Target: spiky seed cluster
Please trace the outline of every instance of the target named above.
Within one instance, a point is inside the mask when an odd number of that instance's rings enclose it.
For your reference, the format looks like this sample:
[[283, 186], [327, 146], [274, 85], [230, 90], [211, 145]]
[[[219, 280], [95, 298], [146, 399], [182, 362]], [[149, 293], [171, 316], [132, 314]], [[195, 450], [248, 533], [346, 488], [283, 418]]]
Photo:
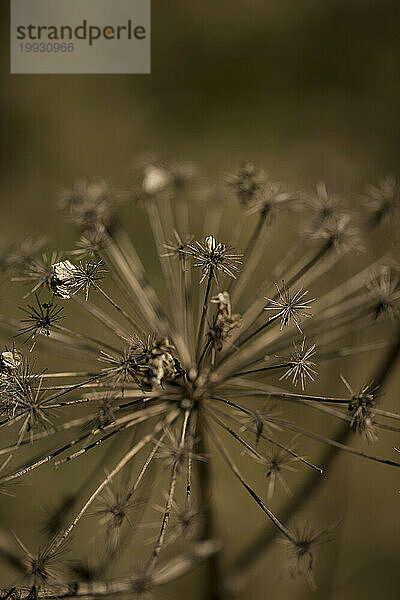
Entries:
[[9, 391], [12, 386], [15, 373], [21, 367], [23, 360], [22, 354], [14, 348], [11, 350], [7, 350], [7, 349], [0, 354], [0, 398], [8, 407], [9, 396], [4, 398], [4, 394]]
[[87, 231], [81, 235], [79, 240], [76, 243], [76, 249], [71, 252], [74, 256], [86, 258], [89, 257], [93, 259], [97, 258], [102, 250], [107, 246], [108, 238], [105, 230], [101, 228], [91, 231]]
[[295, 350], [290, 357], [289, 366], [288, 370], [282, 375], [280, 379], [292, 379], [293, 386], [300, 382], [302, 390], [305, 390], [307, 379], [314, 381], [314, 377], [318, 374], [314, 368], [316, 364], [311, 359], [315, 354], [316, 345], [314, 344], [308, 347], [305, 344], [305, 337], [300, 343], [294, 342], [294, 346]]
[[183, 252], [189, 256], [193, 257], [195, 261], [194, 268], [200, 268], [203, 274], [200, 282], [202, 283], [210, 274], [216, 278], [218, 270], [234, 279], [239, 271], [239, 265], [241, 262], [241, 254], [232, 253], [233, 248], [215, 240], [215, 237], [210, 235], [206, 237], [202, 243], [198, 242], [187, 244]]
[[26, 314], [26, 318], [20, 320], [22, 325], [18, 335], [26, 335], [28, 340], [32, 340], [31, 351], [36, 343], [36, 338], [41, 335], [49, 337], [52, 329], [58, 326], [60, 322], [66, 316], [62, 314], [64, 307], [60, 307], [53, 303], [53, 299], [49, 302], [42, 303], [38, 296], [35, 294], [36, 304], [34, 305], [29, 305], [26, 309], [22, 308], [21, 310]]
[[269, 320], [279, 319], [281, 324], [281, 330], [289, 325], [293, 321], [301, 334], [300, 320], [303, 318], [311, 318], [310, 309], [310, 305], [315, 299], [304, 300], [309, 290], [303, 291], [301, 288], [292, 294], [290, 289], [286, 284], [284, 280], [281, 286], [275, 284], [277, 296], [273, 298], [264, 298], [270, 302], [264, 309], [276, 312]]
[[170, 344], [168, 338], [161, 338], [142, 348], [132, 349], [130, 357], [135, 369], [138, 366], [141, 373], [141, 388], [151, 390], [163, 384], [163, 382], [172, 381], [183, 374], [181, 367], [178, 360], [170, 353], [175, 350], [174, 346]]
[[[157, 249], [165, 249], [159, 258], [165, 285], [160, 299], [132, 242], [116, 224], [111, 195], [103, 184], [80, 184], [64, 196], [64, 205], [81, 231], [76, 251], [26, 257], [26, 265], [14, 265], [16, 278], [30, 283], [28, 294], [36, 293], [36, 304], [29, 305], [21, 331], [34, 343], [49, 338], [63, 350], [72, 351], [74, 362], [93, 365], [74, 371], [62, 362], [57, 372], [34, 373], [17, 349], [0, 352], [0, 428], [5, 426], [13, 442], [0, 450], [6, 458], [0, 469], [0, 490], [45, 465], [81, 461], [102, 444], [108, 449], [94, 469], [81, 469], [85, 480], [49, 514], [46, 530], [51, 535], [43, 550], [30, 554], [22, 545], [23, 557], [11, 555], [22, 576], [28, 574], [31, 588], [20, 593], [31, 600], [58, 596], [60, 575], [49, 566], [59, 563], [58, 555], [86, 515], [97, 513], [95, 567], [81, 560], [80, 581], [66, 584], [72, 596], [127, 594], [144, 593], [211, 556], [216, 550], [210, 519], [210, 466], [217, 452], [237, 481], [290, 545], [289, 572], [303, 575], [313, 584], [314, 548], [323, 538], [321, 531], [291, 529], [266, 506], [277, 485], [289, 490], [287, 481], [294, 465], [323, 472], [282, 437], [290, 430], [361, 457], [399, 467], [398, 461], [378, 457], [348, 445], [346, 437], [354, 431], [375, 442], [378, 429], [397, 430], [398, 415], [376, 407], [375, 387], [366, 385], [356, 394], [345, 380], [349, 393], [345, 398], [303, 393], [316, 377], [315, 344], [307, 345], [305, 339], [318, 339], [319, 357], [326, 360], [384, 347], [392, 340], [382, 339], [356, 346], [353, 338], [366, 323], [368, 332], [381, 325], [375, 316], [397, 316], [398, 280], [382, 270], [372, 285], [362, 275], [370, 270], [369, 263], [323, 294], [315, 305], [316, 316], [311, 320], [308, 290], [339, 264], [355, 248], [351, 218], [321, 184], [317, 191], [318, 214], [312, 216], [312, 238], [321, 240], [317, 248], [307, 232], [265, 273], [263, 263], [270, 222], [266, 215], [297, 206], [294, 196], [266, 179], [254, 165], [244, 164], [231, 181], [244, 212], [233, 234], [236, 246], [241, 246], [240, 223], [255, 225], [243, 258], [217, 239], [225, 226], [220, 203], [207, 214], [204, 229], [216, 233], [205, 238], [189, 236], [192, 218], [187, 201], [192, 190], [192, 173], [186, 166], [155, 162], [145, 165], [138, 188], [128, 196], [142, 198]], [[142, 504], [137, 490], [145, 489], [142, 515], [153, 488], [160, 492], [164, 502], [158, 530], [148, 559], [137, 577], [128, 555], [128, 574], [119, 578], [121, 552], [129, 555], [134, 533], [140, 524], [135, 512]], [[340, 443], [311, 429], [306, 413], [312, 405], [323, 418], [337, 417], [345, 424]], [[63, 315], [52, 297], [58, 297], [68, 311], [77, 303], [96, 326], [96, 333], [70, 329], [60, 324]], [[235, 460], [238, 452], [262, 465], [268, 484], [251, 485]], [[158, 565], [176, 539], [190, 532], [199, 538], [185, 555]], [[30, 443], [26, 460], [18, 466], [10, 458]], [[207, 285], [201, 290], [189, 267], [199, 268]], [[112, 270], [112, 291], [108, 291], [108, 282], [102, 264]], [[0, 323], [15, 332], [15, 321], [1, 317]], [[287, 417], [289, 403], [297, 404], [296, 416]], [[67, 302], [81, 291], [87, 302]], [[283, 388], [283, 382], [302, 388], [295, 393]], [[342, 346], [347, 335], [351, 335], [353, 347]], [[301, 342], [293, 340], [296, 329], [302, 332]], [[162, 464], [158, 478], [153, 479], [156, 464]], [[104, 460], [113, 464], [103, 475]], [[83, 258], [77, 264], [64, 256]]]
[[375, 415], [374, 410], [376, 406], [376, 395], [377, 389], [370, 383], [364, 384], [358, 392], [355, 392], [347, 380], [342, 375], [342, 380], [351, 395], [351, 400], [348, 406], [350, 417], [350, 426], [353, 431], [360, 434], [370, 442], [375, 442], [378, 440], [377, 429], [374, 419]]
[[256, 447], [258, 445], [264, 432], [272, 433], [274, 429], [275, 431], [280, 430], [279, 426], [271, 420], [280, 416], [280, 412], [276, 411], [276, 407], [265, 402], [261, 409], [256, 409], [248, 414], [242, 415], [241, 421], [243, 424], [240, 431], [251, 431], [255, 436]]

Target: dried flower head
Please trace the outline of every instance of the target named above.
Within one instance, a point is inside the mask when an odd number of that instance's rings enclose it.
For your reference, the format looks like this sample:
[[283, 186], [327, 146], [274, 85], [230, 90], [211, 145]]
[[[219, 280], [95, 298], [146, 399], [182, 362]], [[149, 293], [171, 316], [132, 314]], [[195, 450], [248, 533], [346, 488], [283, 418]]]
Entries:
[[184, 251], [187, 255], [192, 257], [196, 262], [193, 267], [202, 269], [203, 275], [200, 282], [203, 282], [208, 276], [217, 277], [217, 270], [233, 278], [235, 278], [239, 270], [239, 265], [241, 262], [241, 255], [232, 253], [233, 248], [217, 241], [215, 237], [210, 235], [205, 238], [203, 243], [197, 242], [187, 245]]
[[379, 272], [373, 275], [370, 281], [367, 282], [367, 286], [375, 302], [375, 314], [377, 318], [385, 314], [394, 320], [398, 319], [400, 315], [400, 282], [398, 277], [389, 267], [382, 267]]
[[312, 229], [312, 231], [318, 230], [325, 222], [335, 218], [338, 213], [342, 212], [342, 199], [336, 194], [328, 193], [328, 192], [325, 182], [317, 182], [315, 193], [311, 194], [306, 194], [304, 198], [306, 206], [310, 207], [314, 214]]
[[262, 465], [264, 469], [267, 481], [267, 498], [271, 500], [277, 487], [280, 486], [288, 495], [292, 495], [284, 475], [296, 470], [292, 463], [297, 462], [298, 458], [293, 448], [291, 448], [294, 440], [292, 440], [287, 448], [275, 448], [272, 452], [268, 452], [255, 456], [256, 461]]
[[32, 340], [33, 342], [30, 350], [32, 351], [36, 343], [37, 337], [41, 335], [50, 336], [51, 330], [57, 327], [61, 320], [66, 317], [62, 313], [64, 307], [60, 307], [53, 303], [53, 301], [42, 303], [38, 296], [35, 293], [36, 305], [28, 305], [27, 309], [23, 308], [21, 309], [27, 316], [21, 320], [22, 328], [21, 326], [18, 335], [26, 335], [28, 340]]
[[75, 256], [85, 258], [83, 257], [97, 258], [102, 250], [104, 249], [108, 242], [106, 231], [101, 228], [92, 231], [90, 230], [82, 234], [76, 244], [76, 250], [70, 252]]
[[112, 210], [114, 199], [112, 194], [108, 186], [105, 181], [101, 180], [90, 182], [84, 180], [80, 180], [75, 183], [73, 188], [69, 190], [63, 190], [60, 195], [60, 207], [66, 209], [71, 220], [84, 230], [111, 229], [114, 224]]
[[398, 183], [394, 176], [387, 176], [378, 181], [377, 185], [367, 185], [365, 189], [365, 193], [362, 198], [371, 212], [371, 219], [373, 224], [379, 224], [382, 222], [389, 222], [392, 218], [396, 219], [400, 206], [400, 191]]
[[352, 224], [351, 216], [347, 213], [336, 213], [321, 222], [320, 226], [310, 233], [310, 237], [314, 239], [324, 239], [330, 247], [334, 248], [336, 252], [345, 253], [350, 251], [361, 252], [366, 249], [362, 241], [359, 229]]
[[281, 287], [275, 283], [277, 294], [274, 298], [264, 298], [270, 302], [265, 308], [265, 310], [272, 310], [276, 312], [269, 320], [274, 320], [279, 319], [281, 324], [281, 330], [289, 325], [293, 319], [293, 321], [301, 334], [302, 330], [300, 326], [300, 320], [303, 318], [312, 318], [309, 312], [311, 303], [315, 301], [315, 299], [304, 300], [305, 296], [308, 294], [308, 290], [304, 291], [301, 288], [292, 294], [289, 288], [283, 280]]
[[228, 177], [228, 181], [234, 189], [239, 201], [241, 205], [246, 207], [254, 198], [256, 194], [261, 188], [265, 181], [265, 173], [251, 162], [249, 161], [242, 163], [236, 173]]
[[297, 199], [297, 194], [287, 191], [281, 182], [266, 181], [256, 193], [251, 201], [248, 205], [248, 214], [260, 213], [264, 216], [268, 216], [271, 218], [276, 216], [277, 212], [291, 207]]
[[268, 402], [265, 401], [261, 409], [256, 409], [247, 414], [243, 414], [241, 420], [242, 424], [241, 431], [251, 431], [255, 436], [256, 448], [258, 445], [261, 438], [265, 432], [271, 435], [275, 429], [275, 431], [280, 430], [280, 426], [273, 422], [273, 420], [281, 416], [280, 412], [276, 410], [276, 405], [272, 405]]
[[348, 408], [350, 415], [350, 426], [353, 431], [360, 434], [369, 442], [375, 442], [378, 440], [377, 429], [374, 419], [374, 411], [376, 404], [376, 394], [377, 390], [372, 383], [367, 383], [362, 386], [359, 392], [355, 392], [345, 377], [341, 375], [342, 381], [351, 395], [351, 399], [349, 403]]
[[284, 539], [288, 549], [288, 554], [289, 562], [288, 567], [289, 573], [292, 578], [304, 577], [311, 588], [315, 590], [317, 587], [314, 576], [314, 556], [315, 550], [319, 545], [327, 543], [331, 540], [331, 535], [332, 527], [325, 529], [314, 529], [307, 523], [303, 528], [296, 528], [293, 532], [293, 540]]
[[289, 367], [285, 373], [279, 379], [291, 379], [294, 386], [300, 383], [302, 390], [306, 388], [307, 378], [314, 382], [314, 377], [318, 374], [314, 368], [316, 364], [311, 359], [315, 354], [316, 344], [307, 347], [305, 344], [305, 338], [303, 338], [301, 343], [293, 342], [295, 350], [291, 355], [289, 363]]
[[176, 231], [174, 231], [174, 239], [164, 244], [165, 252], [160, 257], [165, 258], [172, 257], [177, 259], [181, 262], [183, 269], [186, 261], [185, 253], [188, 245], [192, 241], [192, 237], [188, 235], [186, 236], [182, 236]]

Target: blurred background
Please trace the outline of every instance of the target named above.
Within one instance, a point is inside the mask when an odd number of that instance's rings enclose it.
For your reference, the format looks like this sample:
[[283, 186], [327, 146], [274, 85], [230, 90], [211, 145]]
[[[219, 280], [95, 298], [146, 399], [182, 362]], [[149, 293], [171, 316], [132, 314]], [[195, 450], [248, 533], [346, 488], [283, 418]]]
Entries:
[[[101, 177], [119, 188], [129, 185], [131, 161], [148, 153], [165, 158], [195, 161], [201, 174], [218, 178], [235, 170], [240, 160], [252, 160], [293, 189], [309, 190], [321, 179], [351, 203], [364, 185], [387, 173], [398, 174], [400, 151], [400, 4], [393, 0], [311, 0], [295, 1], [227, 0], [198, 2], [152, 0], [152, 75], [9, 75], [9, 19], [7, 2], [1, 2], [0, 105], [1, 132], [0, 237], [5, 243], [27, 236], [47, 236], [50, 247], [71, 248], [74, 237], [73, 226], [67, 226], [54, 205], [61, 187], [69, 187], [78, 177]], [[245, 599], [296, 600], [319, 598], [326, 600], [399, 599], [399, 479], [395, 470], [346, 455], [337, 458], [328, 477], [297, 516], [322, 526], [343, 519], [332, 544], [321, 547], [316, 566], [317, 591], [311, 591], [304, 582], [281, 577], [282, 552], [278, 544], [262, 559], [261, 570], [241, 596]], [[216, 465], [216, 503], [220, 533], [226, 540], [226, 558], [235, 558], [243, 542], [265, 525], [263, 517], [222, 465]], [[78, 475], [79, 466], [63, 475], [48, 468], [30, 482], [31, 487], [21, 486], [14, 501], [0, 499], [0, 519], [33, 540], [34, 515], [44, 511], [43, 494], [50, 484], [65, 490]], [[201, 598], [201, 572], [156, 593], [162, 598]], [[347, 361], [343, 369], [360, 385], [363, 374], [371, 374], [379, 356], [372, 354], [359, 361]], [[18, 292], [1, 282], [0, 312], [16, 316]], [[132, 237], [145, 249], [147, 230], [143, 228], [143, 216], [128, 220]], [[386, 407], [398, 410], [399, 371], [387, 387]], [[387, 435], [372, 451], [391, 457], [393, 445], [399, 445], [398, 435]], [[337, 390], [337, 373], [322, 372], [320, 383], [333, 393]], [[0, 571], [3, 583], [15, 580], [15, 575], [2, 565]], [[288, 499], [281, 495], [271, 503], [278, 512]], [[321, 449], [313, 445], [309, 452], [316, 461]], [[375, 238], [372, 243], [379, 248], [384, 240]], [[226, 502], [226, 489], [235, 501]], [[293, 491], [301, 476], [294, 480]]]

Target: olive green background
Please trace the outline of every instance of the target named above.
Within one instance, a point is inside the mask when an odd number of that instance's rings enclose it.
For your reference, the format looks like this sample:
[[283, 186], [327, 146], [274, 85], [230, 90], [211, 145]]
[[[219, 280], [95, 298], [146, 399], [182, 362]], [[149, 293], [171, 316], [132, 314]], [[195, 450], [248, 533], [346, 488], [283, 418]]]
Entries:
[[[352, 201], [362, 185], [387, 172], [397, 173], [400, 155], [400, 66], [399, 3], [385, 0], [269, 1], [227, 0], [198, 2], [152, 0], [152, 75], [76, 76], [9, 75], [8, 2], [1, 2], [1, 85], [0, 108], [1, 130], [0, 236], [6, 240], [46, 234], [50, 247], [71, 248], [75, 237], [72, 226], [66, 225], [54, 206], [58, 191], [81, 176], [100, 176], [119, 187], [128, 186], [133, 158], [151, 153], [162, 157], [195, 161], [206, 176], [219, 176], [235, 169], [240, 159], [250, 159], [265, 167], [273, 177], [286, 181], [291, 189], [310, 189], [319, 178]], [[342, 454], [307, 505], [298, 509], [297, 521], [309, 519], [319, 527], [343, 519], [335, 534], [335, 542], [321, 548], [316, 563], [317, 592], [311, 592], [303, 582], [280, 577], [286, 557], [278, 543], [264, 558], [261, 571], [241, 597], [246, 600], [270, 600], [318, 598], [325, 600], [396, 600], [399, 596], [399, 478], [396, 470]], [[83, 462], [56, 474], [48, 467], [17, 489], [17, 499], [0, 498], [0, 519], [35, 548], [35, 515], [41, 514], [60, 491], [75, 487], [87, 463]], [[265, 520], [224, 466], [217, 461], [215, 501], [220, 533], [226, 540], [226, 558], [234, 558], [243, 542], [265, 524]], [[343, 372], [358, 385], [372, 371], [381, 354], [371, 354], [323, 369], [317, 388], [330, 393], [339, 392], [338, 373]], [[201, 571], [155, 594], [161, 598], [202, 598]], [[142, 213], [128, 218], [131, 235], [144, 251], [151, 244]], [[20, 291], [1, 283], [0, 312], [16, 315]], [[372, 452], [392, 457], [399, 435], [384, 435]], [[398, 410], [398, 370], [387, 388], [386, 407]], [[332, 429], [311, 413], [309, 423], [323, 433]], [[14, 582], [15, 574], [1, 566], [1, 583]], [[270, 504], [276, 512], [287, 500], [281, 492]], [[294, 492], [305, 471], [299, 470], [290, 484]], [[320, 447], [309, 444], [308, 455], [317, 460]], [[385, 244], [387, 232], [371, 241], [377, 248]], [[290, 242], [288, 232], [281, 232], [282, 245]], [[48, 363], [59, 366], [62, 359], [52, 356]], [[89, 519], [84, 528], [96, 527], [94, 520]]]

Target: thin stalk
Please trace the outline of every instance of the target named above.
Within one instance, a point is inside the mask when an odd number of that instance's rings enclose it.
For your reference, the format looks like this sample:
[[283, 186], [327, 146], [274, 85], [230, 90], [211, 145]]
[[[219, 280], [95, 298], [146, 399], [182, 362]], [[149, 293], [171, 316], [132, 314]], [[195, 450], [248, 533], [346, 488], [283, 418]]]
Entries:
[[285, 525], [275, 516], [273, 512], [269, 510], [254, 490], [247, 482], [241, 474], [235, 463], [234, 463], [226, 449], [223, 445], [218, 436], [213, 433], [212, 438], [214, 443], [233, 472], [237, 477], [241, 483], [258, 505], [273, 523], [280, 532], [289, 540], [294, 543], [296, 543], [296, 539]]
[[109, 350], [115, 352], [119, 352], [116, 348], [102, 341], [87, 335], [74, 331], [62, 326], [58, 325], [53, 325], [53, 329], [54, 329], [74, 338], [77, 338], [93, 344], [99, 348], [103, 349], [105, 348]]
[[271, 371], [279, 369], [286, 368], [292, 365], [291, 361], [286, 363], [278, 364], [251, 370], [239, 372], [240, 373], [235, 373], [231, 376], [233, 377], [237, 377], [249, 374], [252, 374], [262, 372]]
[[[159, 433], [165, 425], [165, 421], [161, 421], [157, 423], [152, 431], [141, 439], [136, 445], [128, 451], [102, 482], [94, 491], [71, 522], [68, 527], [57, 536], [49, 547], [48, 556], [53, 556], [68, 537], [90, 506], [102, 491], [131, 459]], [[176, 411], [170, 413], [169, 418], [166, 420], [170, 423], [176, 418]]]
[[137, 324], [135, 320], [121, 307], [101, 288], [98, 284], [94, 283], [94, 287], [114, 308], [118, 312], [135, 328], [137, 327]]
[[203, 304], [198, 333], [196, 355], [199, 356], [204, 334], [205, 327], [208, 308], [209, 297], [210, 295], [212, 284], [214, 277], [214, 271], [212, 266], [209, 272], [205, 294]]
[[[213, 485], [211, 469], [209, 460], [199, 462], [198, 469], [200, 492], [200, 498], [202, 510], [202, 523], [200, 535], [200, 540], [215, 539], [216, 535], [215, 521], [211, 505], [212, 497]], [[221, 582], [221, 568], [219, 556], [216, 554], [211, 556], [207, 563], [207, 575], [205, 596], [206, 600], [218, 600], [220, 596]], [[207, 446], [205, 442], [205, 438], [204, 415], [200, 412], [198, 415], [198, 424], [197, 435], [199, 440], [198, 444], [199, 454], [202, 456], [207, 456]]]
[[[154, 569], [165, 540], [166, 533], [170, 518], [177, 481], [178, 472], [180, 464], [179, 460], [175, 460], [172, 467], [169, 489], [160, 531], [154, 548], [146, 570], [146, 574], [150, 575]], [[186, 410], [183, 421], [179, 446], [180, 450], [184, 447], [186, 436], [187, 427], [191, 410]]]
[[238, 303], [242, 293], [251, 277], [263, 253], [263, 245], [261, 242], [265, 234], [266, 218], [267, 220], [268, 211], [262, 211], [259, 216], [259, 219], [245, 249], [243, 254], [245, 262], [237, 279], [231, 281], [229, 290], [232, 290], [232, 301], [234, 304]]

